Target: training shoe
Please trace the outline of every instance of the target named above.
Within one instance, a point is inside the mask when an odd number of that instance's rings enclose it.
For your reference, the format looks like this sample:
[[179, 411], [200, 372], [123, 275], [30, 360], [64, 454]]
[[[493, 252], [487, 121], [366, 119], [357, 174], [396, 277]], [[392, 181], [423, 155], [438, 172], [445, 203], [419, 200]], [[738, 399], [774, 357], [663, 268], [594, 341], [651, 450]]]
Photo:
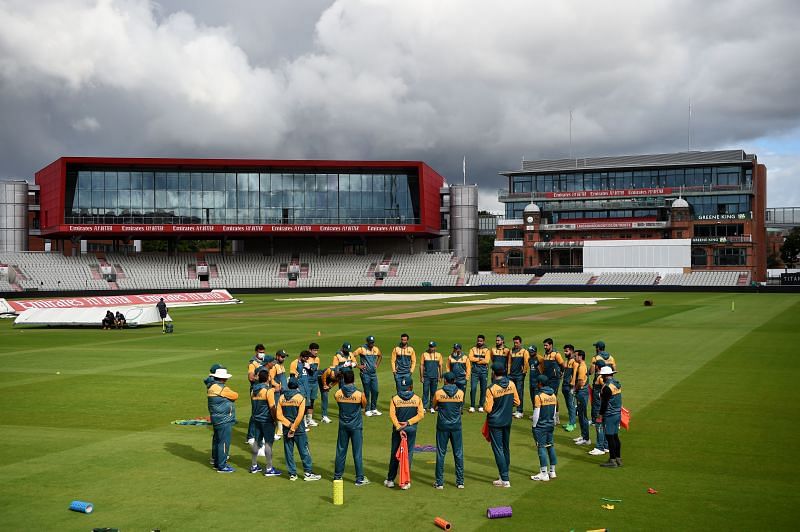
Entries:
[[579, 445], [588, 446], [592, 445], [592, 443], [590, 439], [586, 439]]
[[379, 410], [375, 409], [373, 409], [373, 415], [377, 416], [381, 416], [382, 414]]
[[515, 418], [520, 419], [523, 417], [523, 413], [521, 412], [517, 412], [513, 414]]
[[455, 487], [457, 487], [457, 489], [464, 489], [464, 484], [459, 484]]
[[308, 423], [310, 427], [317, 427], [319, 424], [315, 421], [316, 420], [310, 419]]
[[358, 480], [355, 481], [355, 485], [358, 486], [363, 486], [371, 483], [367, 477], [363, 477], [362, 479]]
[[280, 476], [282, 473], [282, 471], [278, 470], [273, 467], [269, 469], [264, 471], [264, 476], [267, 477], [271, 477]]
[[252, 438], [248, 438], [246, 441], [247, 444], [252, 445], [254, 442], [255, 444], [255, 438], [251, 437]]
[[609, 459], [607, 462], [599, 464], [602, 467], [612, 468], [616, 468], [619, 467], [615, 459]]
[[492, 482], [493, 486], [498, 487], [502, 487], [507, 488], [511, 486], [510, 481], [506, 481], [499, 479], [496, 480]]
[[257, 465], [254, 465], [250, 467], [249, 472], [252, 474], [258, 473], [262, 471], [262, 469], [261, 467]]
[[371, 410], [367, 410], [365, 414], [368, 418], [369, 417], [373, 416], [373, 412]]
[[321, 420], [324, 423], [329, 424], [331, 423], [331, 419], [327, 416], [323, 416]]
[[430, 408], [430, 413], [432, 413], [432, 414], [436, 412], [434, 408]]
[[470, 413], [474, 413], [475, 412], [475, 408], [474, 407], [470, 407], [469, 410]]
[[618, 467], [622, 467], [623, 465], [621, 458], [616, 458], [615, 460], [617, 464]]
[[573, 424], [569, 424], [564, 427], [565, 431], [570, 432], [574, 431], [576, 427], [577, 426]]
[[573, 442], [575, 442], [576, 444], [580, 444], [577, 442], [584, 441], [585, 441], [582, 436], [580, 436], [576, 438], [573, 438]]
[[228, 465], [226, 465], [226, 466], [220, 469], [217, 469], [217, 472], [220, 473], [231, 473], [235, 472], [235, 469], [232, 467]]
[[538, 481], [548, 482], [550, 479], [550, 477], [548, 473], [544, 473], [540, 472], [539, 474], [530, 476], [531, 480]]
[[604, 448], [604, 453], [607, 454], [611, 453], [610, 452], [610, 451], [607, 447], [605, 450]]
[[478, 410], [478, 412], [482, 412], [480, 413], [484, 412], [484, 408], [483, 407], [479, 407]]
[[554, 479], [557, 478], [556, 472], [549, 472], [548, 474], [550, 479]]
[[411, 485], [411, 482], [405, 483], [407, 484], [402, 485], [400, 489], [402, 490], [406, 490], [410, 489]]
[[305, 481], [317, 481], [321, 479], [321, 475], [316, 474], [312, 473], [306, 472], [303, 479]]
[[445, 486], [435, 483], [434, 482], [433, 487], [438, 490], [443, 490]]
[[299, 477], [295, 474], [291, 474], [289, 477], [289, 480], [292, 481], [296, 481], [298, 478]]
[[388, 488], [394, 488], [395, 485], [393, 481], [389, 480], [384, 480], [383, 485]]
[[277, 441], [281, 439], [282, 437], [282, 435], [280, 434], [275, 434], [274, 437], [274, 441]]
[[605, 454], [605, 452], [604, 451], [597, 448], [594, 448], [587, 453], [593, 456], [597, 456]]

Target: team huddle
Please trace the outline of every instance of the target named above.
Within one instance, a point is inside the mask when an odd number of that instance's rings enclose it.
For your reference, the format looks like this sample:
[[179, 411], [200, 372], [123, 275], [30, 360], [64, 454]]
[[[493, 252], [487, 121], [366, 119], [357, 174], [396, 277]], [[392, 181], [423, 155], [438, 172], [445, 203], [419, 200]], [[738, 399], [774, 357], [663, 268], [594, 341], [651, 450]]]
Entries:
[[[449, 445], [454, 455], [457, 488], [464, 488], [462, 415], [466, 407], [467, 382], [470, 386], [469, 413], [486, 413], [483, 435], [491, 444], [500, 477], [492, 485], [509, 488], [510, 440], [512, 420], [523, 418], [524, 386], [527, 377], [532, 408], [532, 432], [539, 456], [540, 470], [529, 478], [545, 482], [555, 478], [557, 460], [553, 439], [555, 429], [560, 423], [558, 390], [563, 394], [567, 420], [562, 429], [572, 433], [578, 427], [581, 435], [573, 440], [576, 445], [591, 447], [590, 419], [595, 428], [595, 444], [588, 454], [610, 456], [601, 467], [621, 467], [619, 429], [622, 410], [622, 386], [615, 378], [617, 366], [602, 340], [595, 343], [595, 354], [587, 365], [585, 352], [566, 343], [562, 353], [554, 350], [551, 337], [544, 340], [541, 354], [533, 344], [524, 348], [520, 337], [514, 335], [510, 349], [502, 335], [496, 335], [494, 347], [488, 347], [482, 334], [466, 354], [457, 342], [446, 360], [437, 349], [437, 343], [431, 340], [419, 360], [405, 333], [392, 351], [390, 361], [397, 393], [389, 401], [389, 415], [392, 425], [390, 460], [384, 486], [394, 488], [401, 463], [397, 456], [403, 440], [408, 446], [407, 465], [410, 470], [418, 425], [427, 412], [437, 414], [435, 488], [444, 488], [444, 463]], [[251, 447], [251, 473], [279, 477], [282, 473], [273, 466], [273, 443], [282, 439], [289, 479], [298, 480], [294, 451], [296, 446], [303, 468], [303, 480], [314, 481], [322, 477], [314, 473], [307, 432], [318, 426], [313, 413], [319, 396], [322, 423], [332, 423], [328, 415], [330, 391], [337, 387], [333, 397], [338, 406], [339, 423], [333, 480], [342, 479], [348, 447], [352, 447], [357, 487], [370, 483], [362, 470], [363, 418], [383, 415], [377, 408], [378, 372], [383, 356], [373, 336], [366, 337], [366, 343], [354, 350], [346, 341], [336, 353], [330, 366], [321, 367], [318, 344], [313, 342], [285, 369], [287, 354], [283, 349], [269, 356], [261, 343], [257, 345], [248, 367], [252, 411], [246, 438]], [[231, 373], [216, 363], [205, 380], [210, 417], [213, 427], [211, 463], [219, 473], [235, 472], [228, 462], [232, 428], [236, 421], [235, 402], [239, 395], [226, 385]], [[422, 398], [414, 392], [413, 376], [417, 368], [422, 387]], [[355, 387], [355, 369], [359, 369], [362, 391]], [[400, 482], [400, 489], [410, 489], [411, 480]], [[257, 463], [263, 454], [266, 463], [263, 468]]]

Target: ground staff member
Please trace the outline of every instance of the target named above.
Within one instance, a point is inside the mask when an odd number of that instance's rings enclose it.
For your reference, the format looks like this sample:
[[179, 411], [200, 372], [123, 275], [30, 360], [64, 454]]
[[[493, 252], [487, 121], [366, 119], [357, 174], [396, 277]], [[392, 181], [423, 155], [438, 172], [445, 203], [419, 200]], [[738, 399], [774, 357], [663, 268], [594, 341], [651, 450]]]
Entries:
[[455, 383], [456, 376], [451, 372], [446, 372], [444, 376], [445, 385], [434, 394], [433, 407], [438, 411], [436, 436], [437, 456], [435, 473], [436, 477], [434, 485], [435, 489], [443, 489], [444, 483], [444, 462], [449, 442], [453, 450], [455, 465], [456, 484], [459, 489], [464, 489], [464, 465], [462, 427], [462, 413], [465, 396], [463, 390], [458, 388]]
[[471, 364], [468, 357], [463, 353], [461, 344], [455, 343], [453, 346], [453, 351], [448, 360], [449, 370], [454, 374], [456, 386], [463, 392], [466, 398], [466, 383], [470, 380]]
[[484, 404], [487, 388], [488, 365], [490, 361], [490, 351], [485, 345], [485, 338], [482, 334], [477, 336], [476, 345], [470, 349], [468, 356], [471, 366], [471, 387], [469, 412], [475, 412], [476, 394], [479, 383], [480, 385], [480, 391], [478, 408], [479, 412], [484, 412]]
[[214, 381], [207, 389], [208, 408], [214, 432], [212, 441], [214, 445], [213, 454], [215, 469], [221, 473], [231, 473], [236, 470], [227, 464], [227, 458], [229, 454], [232, 428], [236, 421], [235, 404], [239, 394], [227, 387], [227, 381], [231, 376], [224, 367], [219, 367], [212, 376]]
[[276, 416], [283, 429], [285, 457], [290, 480], [294, 481], [298, 479], [294, 457], [294, 448], [296, 443], [304, 469], [304, 481], [314, 481], [319, 480], [321, 476], [313, 473], [313, 464], [303, 421], [303, 417], [305, 409], [305, 399], [298, 391], [299, 383], [295, 377], [290, 377], [287, 384], [287, 388], [282, 392], [276, 404]]
[[408, 345], [409, 335], [403, 332], [400, 337], [399, 345], [393, 348], [391, 356], [391, 365], [398, 393], [401, 391], [400, 380], [411, 380], [410, 378], [413, 373], [416, 366], [416, 354], [414, 348]]
[[537, 481], [547, 481], [556, 478], [556, 467], [557, 460], [553, 440], [557, 401], [557, 392], [548, 386], [548, 378], [540, 374], [537, 378], [537, 393], [534, 400], [534, 408], [532, 428], [534, 439], [536, 443], [540, 464], [540, 474], [532, 475], [531, 479]]
[[561, 388], [567, 409], [568, 415], [568, 423], [562, 427], [568, 432], [572, 432], [575, 428], [576, 424], [576, 409], [575, 398], [572, 387], [572, 382], [576, 363], [574, 357], [574, 346], [571, 344], [565, 344], [564, 348], [565, 366], [563, 375]]
[[600, 416], [600, 409], [602, 404], [601, 397], [601, 393], [605, 379], [600, 375], [600, 371], [606, 366], [605, 362], [601, 357], [594, 361], [595, 371], [593, 377], [592, 390], [591, 415], [596, 431], [596, 440], [595, 447], [587, 453], [594, 456], [602, 455], [608, 452], [608, 448], [604, 430], [603, 423], [597, 421]]
[[363, 439], [363, 429], [362, 410], [367, 407], [366, 396], [354, 386], [354, 373], [350, 369], [342, 373], [344, 385], [335, 393], [335, 399], [339, 407], [339, 427], [336, 446], [334, 480], [341, 480], [344, 470], [348, 444], [352, 443], [352, 452], [356, 475], [355, 486], [369, 485], [369, 480], [364, 476], [362, 455]]
[[520, 402], [513, 417], [519, 418], [523, 418], [524, 386], [525, 376], [529, 363], [529, 351], [522, 347], [522, 340], [520, 336], [514, 336], [512, 340], [513, 346], [510, 351], [509, 358], [509, 378], [516, 386]]
[[[409, 471], [412, 464], [414, 444], [416, 439], [417, 425], [424, 417], [425, 413], [421, 398], [413, 393], [413, 382], [410, 376], [406, 376], [398, 383], [402, 390], [390, 400], [390, 410], [389, 414], [393, 425], [392, 432], [389, 471], [383, 485], [389, 488], [394, 488], [394, 480], [397, 475], [399, 464], [396, 455], [401, 439], [401, 432], [406, 433], [408, 449]], [[411, 483], [400, 486], [404, 490], [410, 488]]]
[[360, 376], [363, 388], [363, 392], [366, 396], [367, 402], [366, 416], [381, 415], [377, 408], [377, 403], [379, 390], [378, 377], [377, 372], [382, 360], [382, 354], [380, 349], [375, 345], [375, 337], [370, 335], [366, 337], [366, 343], [355, 350], [353, 354], [360, 362], [358, 366], [360, 370]]
[[281, 472], [273, 467], [272, 456], [273, 437], [276, 425], [276, 413], [275, 390], [267, 383], [269, 370], [265, 365], [256, 370], [257, 380], [251, 391], [251, 403], [252, 411], [250, 421], [253, 427], [254, 435], [251, 441], [251, 462], [250, 473], [258, 473], [263, 470], [257, 465], [258, 452], [263, 443], [266, 463], [263, 471], [265, 476], [280, 476]]
[[427, 352], [423, 353], [420, 365], [420, 378], [423, 384], [423, 405], [425, 409], [430, 408], [430, 412], [434, 414], [433, 399], [443, 374], [443, 364], [442, 355], [436, 351], [437, 345], [435, 341], [429, 341]]
[[573, 440], [578, 445], [591, 445], [589, 433], [589, 421], [587, 415], [587, 406], [589, 402], [588, 372], [585, 360], [585, 352], [577, 349], [575, 358], [576, 364], [572, 379], [573, 390], [575, 397], [578, 423], [581, 433], [579, 437]]
[[621, 444], [618, 433], [621, 418], [622, 400], [622, 386], [613, 376], [617, 373], [609, 366], [605, 366], [600, 369], [600, 374], [603, 379], [604, 384], [600, 394], [601, 398], [600, 416], [597, 421], [603, 424], [605, 436], [607, 440], [610, 453], [609, 461], [600, 465], [604, 467], [609, 467], [613, 468], [622, 466], [621, 455]]
[[493, 485], [497, 487], [510, 487], [509, 473], [510, 461], [510, 432], [514, 407], [518, 406], [520, 402], [515, 385], [506, 376], [506, 370], [501, 361], [493, 370], [494, 379], [492, 384], [487, 391], [485, 405], [492, 449], [499, 472], [499, 479], [494, 481]]

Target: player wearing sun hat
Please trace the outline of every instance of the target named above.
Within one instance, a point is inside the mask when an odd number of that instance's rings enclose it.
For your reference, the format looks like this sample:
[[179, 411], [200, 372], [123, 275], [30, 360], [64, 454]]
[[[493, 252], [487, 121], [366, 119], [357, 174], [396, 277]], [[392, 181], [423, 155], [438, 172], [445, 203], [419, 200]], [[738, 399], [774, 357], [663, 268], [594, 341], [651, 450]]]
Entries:
[[231, 473], [236, 471], [226, 463], [229, 454], [232, 428], [236, 421], [235, 404], [239, 394], [227, 387], [227, 381], [231, 376], [224, 367], [218, 367], [213, 374], [214, 381], [207, 389], [208, 408], [214, 432], [212, 439], [214, 464], [215, 469], [221, 473]]
[[363, 388], [363, 392], [366, 397], [367, 402], [366, 411], [366, 416], [381, 415], [381, 412], [377, 410], [377, 402], [379, 390], [378, 377], [377, 371], [382, 360], [382, 355], [381, 351], [375, 344], [375, 337], [371, 335], [366, 337], [366, 343], [355, 350], [353, 354], [360, 362], [358, 366], [360, 370], [360, 376]]
[[428, 343], [428, 349], [422, 354], [420, 366], [420, 378], [423, 384], [423, 405], [425, 409], [430, 408], [431, 413], [434, 413], [433, 404], [433, 399], [437, 389], [438, 385], [442, 378], [443, 370], [443, 364], [442, 355], [436, 350], [437, 344], [434, 340]]
[[604, 467], [621, 467], [622, 463], [620, 455], [621, 447], [618, 431], [621, 418], [622, 400], [622, 387], [615, 377], [616, 372], [611, 366], [607, 365], [600, 369], [600, 375], [603, 380], [603, 386], [600, 394], [601, 402], [599, 416], [596, 421], [603, 424], [604, 431], [610, 453], [608, 462], [600, 465]]

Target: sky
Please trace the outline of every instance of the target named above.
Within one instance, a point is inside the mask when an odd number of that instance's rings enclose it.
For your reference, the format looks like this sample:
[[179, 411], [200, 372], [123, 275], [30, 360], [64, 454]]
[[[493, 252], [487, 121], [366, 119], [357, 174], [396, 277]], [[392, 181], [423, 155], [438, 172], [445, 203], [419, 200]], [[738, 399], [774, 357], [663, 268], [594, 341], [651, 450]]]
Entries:
[[500, 213], [497, 191], [507, 185], [499, 171], [520, 169], [522, 160], [742, 148], [768, 167], [768, 207], [800, 206], [800, 31], [800, 3], [795, 0], [642, 0], [541, 2], [537, 0], [302, 0], [0, 0], [0, 179], [31, 179], [36, 171], [61, 156], [135, 156], [423, 160], [452, 183], [462, 181], [462, 160], [466, 156], [466, 180], [479, 185], [480, 208]]

